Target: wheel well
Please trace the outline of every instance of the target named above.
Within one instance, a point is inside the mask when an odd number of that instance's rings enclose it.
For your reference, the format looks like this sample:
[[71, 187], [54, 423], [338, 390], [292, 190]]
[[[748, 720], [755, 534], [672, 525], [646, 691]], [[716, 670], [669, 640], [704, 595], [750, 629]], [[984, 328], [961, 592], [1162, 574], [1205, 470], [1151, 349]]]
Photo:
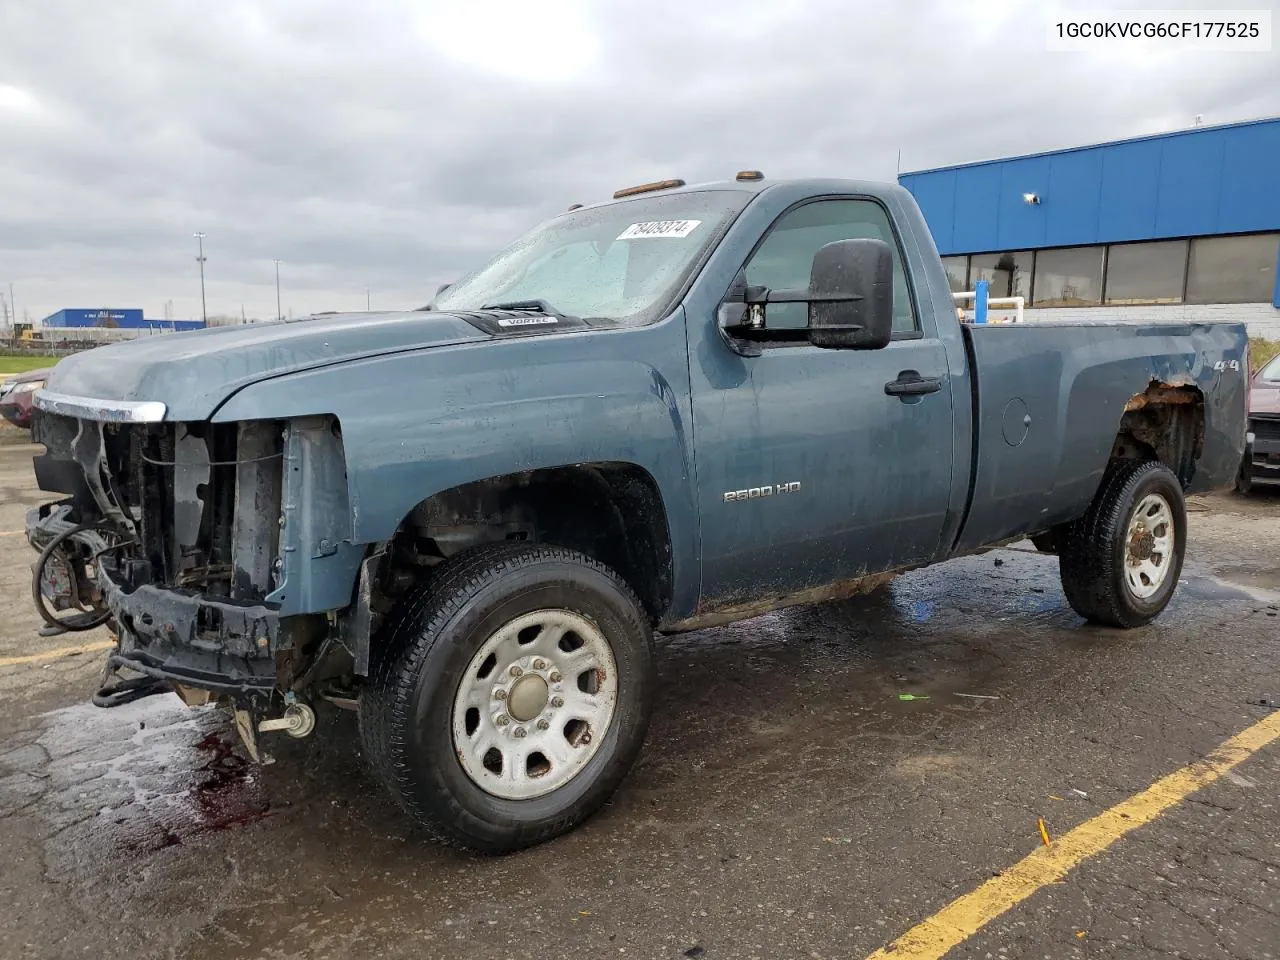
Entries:
[[[1156, 460], [1168, 467], [1178, 478], [1184, 490], [1189, 486], [1203, 448], [1204, 430], [1204, 400], [1202, 392], [1196, 386], [1152, 380], [1144, 391], [1131, 397], [1126, 403], [1106, 468], [1110, 471], [1121, 461], [1140, 460]], [[1070, 523], [1060, 523], [1053, 527], [1039, 531], [1029, 537], [1038, 551], [1046, 553], [1060, 553]]]
[[666, 512], [656, 483], [647, 471], [631, 463], [607, 462], [575, 465], [495, 477], [455, 487], [422, 500], [401, 522], [380, 566], [371, 603], [375, 621], [393, 607], [400, 596], [442, 562], [467, 549], [486, 543], [520, 541], [548, 543], [578, 550], [611, 567], [633, 588], [653, 623], [657, 623], [669, 605], [672, 591], [671, 544]]
[[1178, 478], [1185, 489], [1190, 483], [1203, 448], [1205, 415], [1203, 394], [1196, 386], [1167, 383], [1153, 380], [1142, 393], [1134, 395], [1126, 404], [1111, 453], [1110, 460], [1156, 459], [1168, 466]]

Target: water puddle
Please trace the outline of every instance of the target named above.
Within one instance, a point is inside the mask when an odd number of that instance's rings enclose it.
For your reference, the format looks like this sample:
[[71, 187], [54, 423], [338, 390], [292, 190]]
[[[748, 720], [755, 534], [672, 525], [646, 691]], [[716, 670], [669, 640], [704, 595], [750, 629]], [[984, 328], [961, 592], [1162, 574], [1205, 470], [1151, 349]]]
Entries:
[[[154, 851], [178, 845], [202, 834], [245, 825], [271, 815], [271, 805], [257, 768], [235, 750], [235, 733], [226, 714], [216, 707], [190, 709], [168, 694], [105, 710], [84, 703], [44, 714], [45, 731], [36, 741], [45, 761], [23, 772], [45, 783], [44, 813], [58, 824], [87, 826], [95, 844], [138, 852]], [[85, 811], [97, 811], [86, 821]]]

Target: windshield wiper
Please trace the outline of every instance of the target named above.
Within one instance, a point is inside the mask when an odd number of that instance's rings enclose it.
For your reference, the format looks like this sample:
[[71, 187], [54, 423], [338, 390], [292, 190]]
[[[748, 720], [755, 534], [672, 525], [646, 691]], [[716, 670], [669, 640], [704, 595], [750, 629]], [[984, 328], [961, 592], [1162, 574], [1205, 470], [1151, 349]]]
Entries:
[[560, 312], [545, 300], [540, 298], [496, 302], [483, 305], [482, 310], [517, 310], [534, 311], [558, 318], [569, 320], [575, 320], [579, 318]]

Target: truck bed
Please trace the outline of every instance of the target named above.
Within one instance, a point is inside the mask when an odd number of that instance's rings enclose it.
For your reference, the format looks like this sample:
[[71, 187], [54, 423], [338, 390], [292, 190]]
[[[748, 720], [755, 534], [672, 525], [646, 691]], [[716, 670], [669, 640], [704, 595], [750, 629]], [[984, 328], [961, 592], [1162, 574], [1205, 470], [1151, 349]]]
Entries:
[[1153, 323], [1084, 321], [985, 326], [961, 325], [972, 376], [974, 434], [967, 515], [952, 552], [963, 553], [1028, 532], [1027, 517], [1039, 517], [1038, 530], [1073, 519], [1090, 501], [1099, 484], [1127, 404], [1150, 387], [1193, 387], [1203, 394], [1205, 417], [1199, 457], [1184, 484], [1189, 492], [1201, 492], [1231, 484], [1243, 455], [1247, 380], [1247, 331], [1240, 323]]

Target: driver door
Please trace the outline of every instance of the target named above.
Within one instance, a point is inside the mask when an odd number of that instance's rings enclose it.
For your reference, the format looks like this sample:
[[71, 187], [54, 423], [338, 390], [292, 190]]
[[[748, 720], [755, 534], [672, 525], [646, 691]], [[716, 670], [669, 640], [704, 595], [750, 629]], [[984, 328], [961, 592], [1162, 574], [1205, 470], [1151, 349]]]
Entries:
[[[714, 333], [712, 346], [691, 369], [702, 538], [703, 604], [712, 606], [797, 592], [929, 559], [938, 551], [950, 499], [953, 401], [945, 353], [930, 315], [923, 325], [903, 267], [900, 245], [886, 210], [874, 199], [849, 197], [807, 201], [781, 214], [744, 265], [748, 284], [779, 288], [807, 288], [814, 254], [825, 244], [838, 240], [871, 237], [889, 242], [894, 254], [893, 341], [880, 350], [822, 349], [805, 342], [764, 343], [761, 357], [739, 357]], [[778, 303], [767, 305], [768, 328], [807, 327], [807, 304]], [[914, 376], [938, 381], [927, 395], [886, 393], [886, 386]], [[696, 318], [714, 330], [716, 318]]]

